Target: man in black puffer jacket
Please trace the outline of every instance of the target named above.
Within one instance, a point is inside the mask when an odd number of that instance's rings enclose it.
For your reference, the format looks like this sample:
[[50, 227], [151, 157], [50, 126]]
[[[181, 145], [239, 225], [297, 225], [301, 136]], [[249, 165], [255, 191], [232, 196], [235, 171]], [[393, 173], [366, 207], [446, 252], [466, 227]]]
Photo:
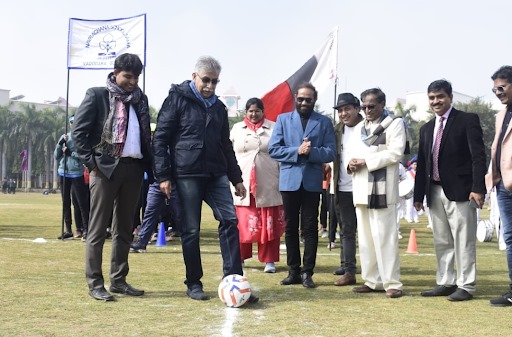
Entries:
[[[160, 185], [160, 190], [170, 198], [172, 180], [175, 184], [183, 207], [183, 223], [181, 239], [186, 272], [187, 295], [196, 300], [206, 300], [210, 298], [204, 293], [201, 279], [203, 275], [199, 244], [202, 201], [205, 201], [212, 209], [215, 217], [220, 223], [218, 228], [223, 265], [223, 276], [234, 274], [243, 275], [239, 244], [238, 222], [230, 190], [229, 181], [235, 186], [236, 194], [243, 198], [247, 195], [229, 136], [229, 125], [226, 107], [214, 94], [221, 68], [220, 64], [213, 57], [205, 56], [197, 61], [191, 81], [186, 81], [179, 85], [173, 84], [158, 116], [157, 125], [153, 139], [153, 147], [155, 163], [155, 176]], [[249, 301], [256, 302], [258, 298], [252, 295]]]

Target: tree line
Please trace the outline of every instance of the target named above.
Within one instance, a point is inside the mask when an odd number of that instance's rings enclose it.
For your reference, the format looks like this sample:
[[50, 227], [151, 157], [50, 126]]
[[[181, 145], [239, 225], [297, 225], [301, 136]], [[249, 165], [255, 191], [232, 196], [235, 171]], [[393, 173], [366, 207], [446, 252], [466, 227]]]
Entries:
[[[55, 147], [60, 137], [66, 132], [66, 110], [60, 106], [50, 106], [38, 111], [34, 104], [21, 104], [21, 109], [13, 110], [11, 106], [0, 106], [0, 166], [1, 178], [14, 178], [17, 182], [17, 187], [30, 189], [34, 188], [50, 190], [58, 189], [57, 169], [59, 164], [52, 158]], [[496, 110], [492, 110], [492, 105], [477, 97], [468, 103], [462, 103], [458, 102], [453, 105], [457, 108], [464, 111], [477, 113], [480, 118], [488, 163], [490, 159], [490, 149], [494, 135]], [[415, 107], [405, 108], [402, 104], [398, 103], [395, 108], [395, 113], [405, 119], [409, 129], [411, 154], [404, 156], [403, 161], [405, 163], [417, 154], [420, 127], [433, 117], [432, 113], [428, 111], [428, 117], [424, 120], [416, 121], [410, 115], [415, 112]], [[26, 181], [24, 181], [22, 171], [22, 158], [21, 154], [24, 149], [28, 151]], [[150, 107], [151, 122], [156, 122], [157, 112], [156, 108]], [[244, 114], [240, 113], [237, 117], [230, 118], [230, 128], [234, 123], [243, 119]], [[68, 115], [72, 115], [77, 108], [69, 108]]]
[[[480, 122], [483, 132], [483, 137], [486, 154], [487, 164], [488, 165], [490, 161], [491, 147], [495, 131], [495, 116], [498, 111], [493, 109], [491, 102], [486, 102], [478, 96], [467, 103], [455, 102], [453, 105], [456, 109], [464, 111], [479, 114]], [[418, 153], [419, 137], [419, 131], [422, 126], [434, 117], [434, 114], [430, 111], [427, 112], [427, 116], [425, 119], [417, 121], [412, 118], [410, 114], [414, 114], [416, 108], [413, 106], [405, 109], [402, 104], [398, 103], [395, 108], [395, 113], [404, 118], [408, 126], [411, 154], [404, 156], [403, 161], [404, 164]]]

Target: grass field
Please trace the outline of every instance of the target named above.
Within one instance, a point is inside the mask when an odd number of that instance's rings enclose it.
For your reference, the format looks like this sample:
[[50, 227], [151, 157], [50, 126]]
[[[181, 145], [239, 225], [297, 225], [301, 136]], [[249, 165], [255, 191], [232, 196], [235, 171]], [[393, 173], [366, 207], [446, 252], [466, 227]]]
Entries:
[[[317, 289], [306, 289], [301, 286], [281, 286], [278, 282], [287, 275], [286, 256], [283, 250], [276, 274], [263, 274], [263, 266], [255, 258], [246, 262], [246, 275], [260, 299], [259, 303], [237, 309], [226, 308], [217, 297], [217, 286], [221, 277], [221, 260], [215, 222], [209, 208], [204, 208], [202, 230], [202, 253], [205, 291], [213, 298], [209, 301], [194, 301], [185, 296], [184, 269], [179, 240], [171, 242], [165, 247], [149, 246], [147, 254], [131, 254], [128, 282], [147, 291], [146, 295], [139, 298], [116, 296], [117, 301], [107, 303], [94, 300], [88, 295], [84, 275], [84, 243], [78, 240], [60, 241], [55, 238], [60, 234], [61, 218], [60, 196], [31, 193], [19, 193], [15, 195], [0, 195], [0, 283], [3, 288], [1, 294], [0, 336], [510, 336], [510, 308], [494, 308], [489, 305], [489, 299], [506, 291], [508, 280], [504, 251], [499, 251], [496, 237], [492, 242], [478, 243], [477, 254], [477, 292], [474, 300], [454, 304], [443, 298], [422, 298], [419, 292], [435, 286], [435, 262], [431, 233], [426, 227], [426, 218], [422, 216], [419, 224], [402, 224], [401, 257], [401, 270], [406, 296], [398, 299], [388, 299], [382, 294], [354, 294], [349, 287], [334, 287], [333, 282], [338, 278], [330, 273], [339, 265], [339, 249], [327, 250], [328, 239], [320, 239], [315, 278]], [[416, 230], [419, 255], [405, 254], [411, 228]], [[108, 282], [110, 241], [106, 241], [103, 270]], [[45, 238], [47, 243], [33, 243], [35, 238]], [[483, 211], [482, 216], [487, 217], [487, 211]]]

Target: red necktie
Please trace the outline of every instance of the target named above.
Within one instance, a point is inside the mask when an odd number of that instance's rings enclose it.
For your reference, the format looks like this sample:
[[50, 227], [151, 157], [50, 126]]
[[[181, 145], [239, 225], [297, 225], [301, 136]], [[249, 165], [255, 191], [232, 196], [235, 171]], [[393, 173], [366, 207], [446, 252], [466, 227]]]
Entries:
[[432, 177], [434, 181], [440, 181], [439, 170], [438, 165], [439, 153], [440, 145], [443, 133], [443, 125], [444, 117], [440, 117], [439, 124], [437, 131], [432, 153], [433, 155], [433, 173]]

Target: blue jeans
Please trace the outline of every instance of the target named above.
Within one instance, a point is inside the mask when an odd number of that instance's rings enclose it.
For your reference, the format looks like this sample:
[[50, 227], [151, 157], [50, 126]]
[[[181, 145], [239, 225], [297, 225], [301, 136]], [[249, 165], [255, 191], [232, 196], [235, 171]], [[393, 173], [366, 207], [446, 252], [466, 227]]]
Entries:
[[503, 227], [503, 236], [506, 246], [506, 254], [509, 274], [510, 284], [512, 290], [512, 192], [506, 190], [501, 180], [496, 187], [497, 200], [499, 208], [502, 227]]
[[234, 274], [243, 275], [240, 253], [238, 222], [227, 176], [218, 177], [177, 178], [176, 183], [177, 189], [182, 205], [182, 229], [181, 240], [184, 260], [186, 268], [186, 279], [185, 283], [188, 287], [199, 284], [203, 274], [200, 252], [200, 229], [202, 202], [205, 201], [212, 209], [215, 219], [219, 221], [218, 229], [221, 253], [223, 260], [223, 276]]
[[145, 246], [147, 245], [153, 232], [155, 232], [157, 224], [161, 221], [161, 218], [169, 211], [179, 231], [182, 222], [181, 203], [176, 188], [175, 184], [171, 184], [171, 196], [166, 205], [165, 195], [160, 190], [159, 183], [155, 182], [149, 186], [147, 197], [147, 203], [145, 209], [142, 223], [138, 235], [138, 244]]

